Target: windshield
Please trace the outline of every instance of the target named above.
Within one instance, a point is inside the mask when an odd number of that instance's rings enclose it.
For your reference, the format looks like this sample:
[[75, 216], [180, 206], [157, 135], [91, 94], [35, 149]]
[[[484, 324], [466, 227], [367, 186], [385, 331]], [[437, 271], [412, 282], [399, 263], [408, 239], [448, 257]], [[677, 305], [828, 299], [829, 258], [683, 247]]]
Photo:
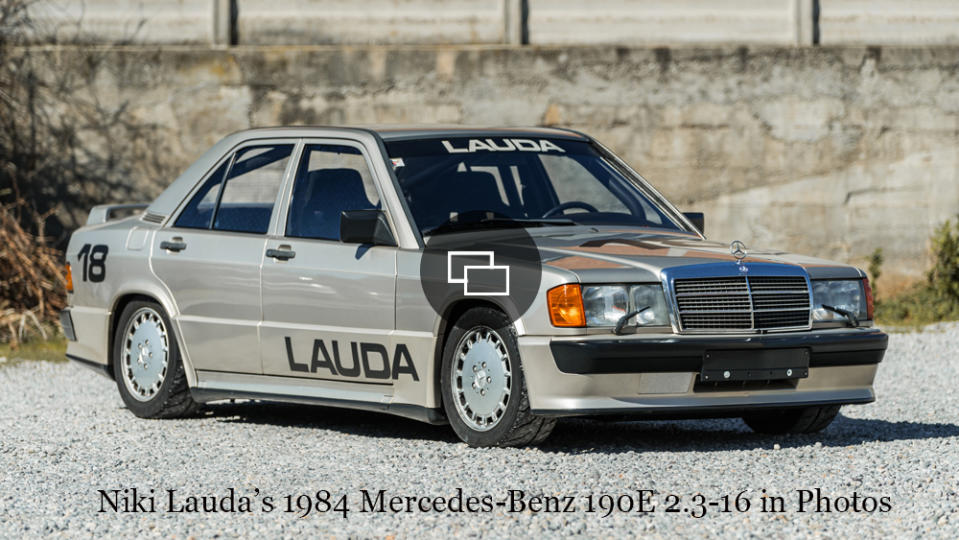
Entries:
[[589, 143], [569, 140], [491, 137], [473, 138], [426, 139], [388, 142], [386, 146], [401, 188], [410, 208], [416, 225], [424, 235], [479, 223], [500, 224], [512, 222], [527, 226], [562, 224], [590, 224], [619, 225], [684, 230], [659, 209], [626, 173], [608, 161]]

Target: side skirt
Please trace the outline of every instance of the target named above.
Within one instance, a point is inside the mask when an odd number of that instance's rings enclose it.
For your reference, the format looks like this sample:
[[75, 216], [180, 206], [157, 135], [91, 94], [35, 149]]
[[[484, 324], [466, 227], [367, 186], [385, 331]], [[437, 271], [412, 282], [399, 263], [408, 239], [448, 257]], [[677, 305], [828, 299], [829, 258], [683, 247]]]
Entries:
[[108, 364], [102, 364], [89, 360], [72, 355], [67, 354], [66, 358], [76, 363], [92, 370], [114, 381], [114, 379]]
[[218, 372], [197, 371], [198, 386], [190, 389], [193, 399], [203, 403], [231, 399], [244, 399], [346, 408], [391, 414], [436, 425], [448, 424], [447, 420], [441, 409], [429, 408], [417, 405], [389, 403], [388, 397], [379, 392], [325, 388], [308, 379], [258, 375], [230, 374]]

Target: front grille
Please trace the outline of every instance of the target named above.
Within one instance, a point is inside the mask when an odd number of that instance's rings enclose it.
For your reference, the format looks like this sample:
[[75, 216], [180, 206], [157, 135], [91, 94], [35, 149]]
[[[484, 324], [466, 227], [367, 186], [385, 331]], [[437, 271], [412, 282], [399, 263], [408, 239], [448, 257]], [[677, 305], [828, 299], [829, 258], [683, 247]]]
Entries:
[[673, 281], [673, 293], [682, 330], [700, 331], [713, 330], [737, 331], [808, 328], [810, 309], [808, 282], [803, 276], [789, 276], [779, 277], [758, 276], [754, 277], [736, 277], [677, 279]]

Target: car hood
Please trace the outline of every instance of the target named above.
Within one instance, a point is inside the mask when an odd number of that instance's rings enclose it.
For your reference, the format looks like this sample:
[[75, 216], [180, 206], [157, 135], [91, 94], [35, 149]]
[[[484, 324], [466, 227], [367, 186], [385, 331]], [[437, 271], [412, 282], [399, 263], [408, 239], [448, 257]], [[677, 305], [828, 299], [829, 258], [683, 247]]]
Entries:
[[[730, 254], [729, 244], [709, 241], [689, 233], [664, 231], [649, 229], [605, 228], [578, 226], [532, 228], [524, 230], [536, 243], [543, 272], [553, 272], [584, 282], [622, 282], [659, 281], [663, 270], [684, 266], [723, 263], [736, 264], [736, 258]], [[771, 263], [802, 267], [814, 279], [855, 279], [865, 276], [858, 269], [839, 263], [775, 250], [749, 248], [743, 263]], [[458, 233], [454, 243], [459, 246], [469, 246], [471, 241], [510, 244], [512, 239], [522, 237], [514, 230], [488, 230]]]
[[[580, 282], [620, 282], [659, 281], [661, 270], [684, 266], [720, 263], [734, 263], [738, 260], [731, 254], [729, 244], [702, 239], [689, 233], [671, 233], [646, 229], [601, 229], [593, 227], [551, 228], [526, 230], [533, 237], [539, 251], [544, 271], [554, 270], [574, 273]], [[748, 248], [743, 263], [772, 263], [802, 267], [812, 279], [853, 279], [865, 277], [861, 271], [851, 266], [826, 260], [769, 249]]]

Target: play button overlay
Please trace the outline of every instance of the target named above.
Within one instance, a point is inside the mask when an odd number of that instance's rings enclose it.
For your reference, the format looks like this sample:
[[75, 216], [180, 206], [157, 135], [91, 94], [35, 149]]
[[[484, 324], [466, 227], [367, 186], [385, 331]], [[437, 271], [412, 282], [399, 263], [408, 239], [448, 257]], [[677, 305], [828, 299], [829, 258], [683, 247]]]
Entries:
[[534, 241], [521, 225], [515, 222], [498, 220], [495, 225], [467, 230], [447, 232], [430, 236], [427, 240], [420, 266], [421, 286], [430, 304], [439, 315], [445, 316], [451, 306], [461, 300], [484, 301], [499, 305], [513, 322], [522, 316], [531, 306], [539, 291], [542, 275], [540, 255]]

